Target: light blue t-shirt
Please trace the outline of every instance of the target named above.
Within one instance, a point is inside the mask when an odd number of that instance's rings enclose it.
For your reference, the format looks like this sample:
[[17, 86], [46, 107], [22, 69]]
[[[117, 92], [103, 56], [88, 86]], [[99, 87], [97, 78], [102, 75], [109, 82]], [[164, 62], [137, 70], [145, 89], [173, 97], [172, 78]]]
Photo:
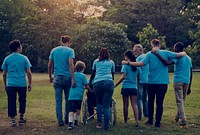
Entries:
[[[140, 79], [139, 83], [148, 83], [148, 78], [149, 68], [149, 64], [146, 65], [141, 67], [140, 66], [141, 71], [140, 75]], [[136, 59], [137, 62], [139, 62], [146, 57], [146, 54], [142, 53], [144, 54], [139, 55]]]
[[62, 75], [67, 77], [71, 77], [69, 64], [68, 60], [71, 58], [75, 58], [74, 54], [74, 50], [68, 47], [64, 46], [59, 46], [55, 48], [51, 51], [49, 58], [51, 60], [54, 62], [54, 76]]
[[126, 78], [123, 80], [122, 84], [122, 88], [133, 88], [137, 89], [137, 76], [140, 72], [140, 68], [138, 66], [136, 71], [132, 71], [132, 69], [130, 65], [123, 65], [121, 71], [121, 73], [125, 73], [126, 74]]
[[19, 87], [25, 87], [26, 85], [26, 70], [32, 66], [30, 63], [30, 62], [27, 57], [19, 53], [15, 53], [15, 52], [11, 54], [4, 59], [3, 63], [1, 68], [3, 68], [1, 69], [7, 71], [7, 82], [6, 86]]
[[111, 81], [113, 80], [112, 75], [113, 72], [114, 74], [115, 70], [115, 66], [113, 61], [111, 60], [101, 60], [101, 61], [98, 59], [96, 59], [93, 63], [92, 71], [93, 70], [97, 71], [96, 72], [95, 77], [93, 83], [104, 80], [111, 80]]
[[[145, 65], [149, 64], [149, 68], [148, 81], [149, 84], [169, 84], [168, 67], [169, 66], [164, 65], [159, 59], [159, 58], [152, 53], [150, 52], [149, 51], [146, 55], [146, 56], [141, 62], [145, 63], [143, 64]], [[158, 52], [164, 59], [169, 60], [177, 57], [177, 53], [172, 52], [167, 50], [158, 50]]]
[[184, 83], [189, 84], [190, 82], [191, 71], [192, 65], [191, 58], [187, 55], [186, 55], [182, 57], [177, 59], [173, 59], [174, 63], [175, 61], [174, 72], [174, 82]]
[[71, 86], [70, 90], [68, 100], [81, 100], [83, 99], [84, 91], [84, 89], [85, 91], [84, 86], [88, 84], [88, 82], [86, 76], [86, 75], [81, 72], [75, 72], [74, 74], [75, 78], [76, 86], [77, 87], [73, 88]]

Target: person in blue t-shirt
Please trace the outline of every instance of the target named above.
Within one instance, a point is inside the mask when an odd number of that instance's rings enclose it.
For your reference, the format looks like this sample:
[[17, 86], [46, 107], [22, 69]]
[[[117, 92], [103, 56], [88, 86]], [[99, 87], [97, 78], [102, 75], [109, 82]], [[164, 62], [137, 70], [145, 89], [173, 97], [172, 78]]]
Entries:
[[[54, 92], [55, 90], [56, 108], [56, 114], [59, 126], [64, 126], [64, 123], [65, 121], [65, 124], [68, 124], [68, 118], [69, 106], [68, 101], [69, 91], [71, 86], [75, 87], [74, 74], [74, 65], [73, 60], [75, 56], [74, 51], [74, 50], [70, 48], [72, 41], [71, 37], [67, 35], [63, 35], [65, 36], [61, 36], [61, 41], [62, 45], [57, 47], [53, 49], [52, 50], [49, 57], [48, 70], [49, 77], [51, 84], [53, 81]], [[62, 104], [62, 94], [64, 90], [65, 100], [65, 106], [64, 122], [63, 121]], [[54, 72], [54, 77], [52, 76], [52, 72]]]
[[[83, 74], [84, 71], [86, 67], [84, 62], [80, 61], [77, 61], [75, 65], [75, 68], [76, 72], [74, 74], [76, 85], [76, 87], [71, 87], [68, 99], [70, 107], [69, 108], [69, 120], [68, 129], [71, 130], [73, 129], [73, 121], [75, 126], [78, 125], [78, 119], [80, 115], [81, 105], [84, 93], [84, 86], [85, 88], [92, 92], [94, 91], [89, 87], [87, 79], [85, 74]], [[75, 117], [74, 114], [74, 113], [76, 113]]]
[[107, 48], [101, 48], [99, 55], [99, 58], [97, 59], [93, 62], [92, 71], [91, 80], [93, 83], [93, 87], [97, 103], [97, 122], [96, 128], [102, 128], [102, 111], [103, 109], [104, 117], [104, 130], [107, 131], [109, 127], [110, 113], [110, 106], [114, 89], [114, 81], [113, 83], [114, 78], [115, 66], [113, 61], [109, 59], [110, 55], [108, 52]]
[[[138, 127], [139, 122], [138, 115], [137, 98], [137, 79], [139, 79], [139, 76], [140, 68], [135, 67], [128, 65], [123, 65], [121, 71], [122, 75], [120, 79], [119, 79], [115, 85], [116, 88], [122, 81], [122, 87], [121, 92], [123, 100], [123, 105], [124, 123], [126, 124], [128, 119], [128, 115], [129, 97], [130, 97], [131, 104], [134, 114], [135, 122], [136, 122], [135, 126]], [[125, 60], [129, 62], [136, 62], [136, 59], [131, 50], [127, 50], [124, 54]]]
[[22, 46], [19, 40], [14, 40], [9, 43], [9, 47], [12, 53], [13, 54], [11, 54], [5, 58], [2, 65], [3, 75], [4, 86], [8, 97], [8, 116], [11, 117], [11, 126], [16, 126], [16, 120], [15, 118], [17, 114], [16, 104], [16, 100], [17, 94], [18, 92], [19, 101], [19, 109], [20, 117], [19, 124], [25, 124], [26, 122], [25, 118], [24, 120], [24, 115], [26, 107], [26, 96], [27, 92], [26, 75], [27, 75], [29, 83], [28, 87], [28, 91], [31, 91], [32, 87], [32, 77], [31, 68], [30, 70], [31, 65], [27, 57], [19, 53], [22, 53]]
[[[146, 123], [146, 124], [151, 125], [153, 125], [154, 105], [154, 101], [156, 97], [156, 118], [155, 127], [160, 127], [161, 123], [162, 116], [163, 112], [163, 105], [165, 94], [166, 94], [169, 82], [168, 70], [168, 66], [166, 66], [161, 62], [157, 56], [155, 56], [151, 51], [147, 53], [145, 58], [140, 62], [132, 62], [122, 61], [122, 64], [129, 64], [133, 66], [143, 66], [149, 64], [148, 84], [148, 120]], [[174, 58], [182, 57], [183, 56], [187, 54], [185, 52], [175, 53], [170, 51], [164, 50], [160, 50], [160, 43], [158, 39], [153, 39], [151, 42], [152, 50], [157, 50], [158, 53], [164, 58], [168, 60]]]
[[[191, 58], [187, 55], [184, 56], [178, 59], [173, 59], [168, 61], [166, 60], [160, 55], [156, 52], [152, 52], [166, 65], [168, 65], [175, 64], [174, 69], [174, 90], [176, 99], [177, 109], [177, 113], [175, 117], [175, 121], [178, 122], [180, 118], [182, 120], [181, 124], [181, 128], [188, 128], [187, 124], [187, 120], [185, 114], [184, 108], [184, 104], [188, 91], [188, 87], [192, 80], [192, 65]], [[185, 45], [181, 42], [177, 42], [174, 46], [174, 51], [177, 52], [183, 52], [184, 46]]]
[[[149, 68], [149, 64], [145, 65], [147, 66], [142, 66], [141, 68], [140, 79], [138, 83], [138, 88], [137, 101], [139, 117], [139, 120], [142, 120], [142, 109], [143, 111], [144, 117], [147, 117], [148, 119], [148, 102], [147, 98], [148, 86], [148, 78]], [[135, 46], [134, 44], [133, 50], [134, 54], [137, 58], [136, 59], [137, 62], [139, 62], [146, 57], [146, 55], [143, 51], [143, 49], [142, 45], [138, 44], [136, 44]]]

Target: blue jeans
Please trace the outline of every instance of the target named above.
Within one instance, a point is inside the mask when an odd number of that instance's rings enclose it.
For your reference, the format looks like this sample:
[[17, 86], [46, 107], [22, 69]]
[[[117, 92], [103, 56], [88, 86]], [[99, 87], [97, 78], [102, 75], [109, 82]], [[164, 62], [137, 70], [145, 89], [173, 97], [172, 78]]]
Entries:
[[62, 106], [62, 98], [63, 92], [64, 90], [65, 102], [65, 111], [64, 118], [65, 122], [68, 122], [69, 105], [68, 100], [69, 92], [71, 85], [71, 77], [61, 76], [55, 76], [54, 80], [54, 84], [53, 84], [55, 92], [56, 106], [56, 114], [58, 122], [59, 123], [63, 123], [63, 119]]
[[102, 110], [103, 108], [104, 118], [104, 130], [107, 130], [109, 126], [110, 114], [110, 107], [113, 93], [114, 89], [114, 85], [113, 81], [107, 80], [102, 80], [104, 81], [100, 81], [93, 84], [93, 86], [97, 102], [97, 115], [98, 123], [102, 123]]
[[144, 117], [148, 117], [148, 104], [147, 95], [148, 85], [143, 83], [139, 83], [141, 84], [138, 84], [138, 88], [137, 101], [138, 110], [139, 116], [139, 120], [142, 120], [142, 109], [143, 107], [143, 111]]

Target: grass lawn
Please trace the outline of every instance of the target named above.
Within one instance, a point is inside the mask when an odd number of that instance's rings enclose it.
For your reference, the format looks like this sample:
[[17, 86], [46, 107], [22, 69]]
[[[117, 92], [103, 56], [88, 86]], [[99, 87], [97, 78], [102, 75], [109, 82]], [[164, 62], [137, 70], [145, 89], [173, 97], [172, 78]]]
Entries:
[[[101, 135], [104, 131], [95, 128], [96, 120], [90, 120], [86, 126], [84, 126], [81, 124], [72, 131], [68, 131], [66, 126], [62, 127], [58, 127], [56, 119], [55, 110], [55, 104], [54, 91], [52, 86], [49, 82], [47, 74], [37, 74], [33, 73], [33, 87], [32, 91], [27, 94], [27, 108], [25, 116], [27, 120], [27, 124], [23, 126], [10, 127], [10, 120], [7, 116], [7, 97], [3, 87], [2, 75], [0, 72], [0, 135], [9, 135], [13, 134], [18, 135], [36, 135], [51, 134], [53, 135], [58, 134], [81, 135], [88, 134], [95, 135]], [[110, 131], [106, 134], [117, 135], [129, 135], [133, 134], [140, 135], [160, 135], [162, 134], [167, 135], [171, 134], [176, 135], [199, 135], [200, 133], [200, 87], [199, 89], [200, 72], [196, 72], [193, 74], [192, 93], [186, 98], [185, 108], [186, 114], [189, 124], [189, 129], [180, 129], [179, 124], [174, 122], [174, 118], [176, 111], [175, 97], [172, 86], [172, 82], [171, 83], [168, 88], [164, 103], [164, 111], [162, 120], [162, 124], [161, 128], [156, 128], [153, 126], [148, 126], [144, 125], [147, 119], [145, 118], [141, 121], [139, 127], [133, 127], [134, 121], [133, 116], [133, 112], [130, 105], [129, 109], [129, 115], [130, 119], [127, 125], [123, 124], [123, 114], [122, 100], [120, 92], [121, 86], [119, 86], [115, 89], [114, 96], [117, 102], [117, 122], [116, 126], [110, 126]], [[119, 75], [115, 75], [115, 81], [121, 76]], [[170, 80], [172, 80], [173, 74], [170, 73]]]

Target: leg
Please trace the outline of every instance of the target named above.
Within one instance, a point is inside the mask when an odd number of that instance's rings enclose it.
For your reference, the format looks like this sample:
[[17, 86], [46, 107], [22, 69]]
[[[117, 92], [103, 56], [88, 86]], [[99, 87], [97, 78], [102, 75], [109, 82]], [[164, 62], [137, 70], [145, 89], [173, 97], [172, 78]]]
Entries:
[[15, 117], [17, 115], [16, 104], [17, 91], [15, 87], [7, 87], [6, 92], [7, 92], [8, 100], [8, 116], [11, 117]]
[[148, 88], [147, 84], [142, 84], [143, 89], [142, 94], [142, 99], [143, 107], [143, 111], [144, 117], [148, 117], [148, 103], [147, 96]]
[[[130, 98], [132, 107], [134, 114], [134, 116], [136, 124], [137, 124], [138, 124], [139, 120], [138, 119], [138, 113], [137, 100], [137, 96], [135, 95], [131, 95]], [[138, 126], [139, 125], [137, 125], [137, 126]]]
[[18, 92], [19, 100], [18, 98], [19, 104], [19, 112], [20, 114], [24, 114], [25, 113], [26, 105], [26, 96], [27, 88], [25, 87], [19, 87], [21, 88], [17, 88], [19, 89]]
[[139, 120], [142, 120], [142, 95], [143, 89], [142, 85], [138, 84], [137, 97], [137, 104], [139, 116]]
[[155, 92], [155, 89], [154, 84], [149, 84], [148, 87], [148, 109], [149, 115], [147, 123], [148, 124], [152, 125], [153, 124], [153, 120], [154, 108]]
[[124, 123], [127, 123], [128, 117], [128, 112], [129, 100], [127, 96], [122, 96], [123, 100], [123, 109], [124, 119]]
[[159, 84], [158, 86], [157, 84], [156, 93], [156, 106], [157, 104], [156, 111], [156, 121], [155, 125], [156, 127], [160, 127], [160, 123], [162, 118], [163, 110], [163, 104], [165, 95], [167, 91], [167, 84]]

